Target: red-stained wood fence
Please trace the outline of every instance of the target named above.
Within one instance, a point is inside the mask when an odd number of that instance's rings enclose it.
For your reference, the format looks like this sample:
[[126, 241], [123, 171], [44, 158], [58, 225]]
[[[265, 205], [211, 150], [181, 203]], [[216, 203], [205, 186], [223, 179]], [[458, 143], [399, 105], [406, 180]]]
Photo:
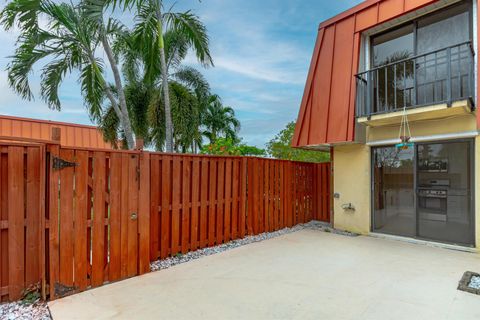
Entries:
[[51, 299], [102, 285], [107, 282], [115, 281], [149, 272], [149, 227], [150, 221], [148, 208], [149, 194], [149, 153], [61, 148], [57, 146], [50, 147], [48, 173], [49, 178], [47, 223], [50, 227], [47, 236], [49, 243], [47, 254], [49, 291]]
[[2, 301], [19, 299], [25, 289], [32, 285], [40, 285], [44, 297], [53, 299], [119, 280], [149, 272], [151, 261], [223, 243], [249, 235], [278, 230], [315, 219], [330, 221], [330, 165], [245, 157], [225, 157], [59, 147], [54, 144], [9, 144], [0, 144], [0, 290]]
[[151, 238], [150, 249], [150, 258], [153, 260], [222, 243], [245, 236], [246, 223], [246, 170], [247, 158], [176, 155], [167, 155], [155, 153], [151, 155], [151, 197], [150, 214], [151, 218], [150, 231]]
[[44, 223], [42, 217], [44, 211], [45, 161], [44, 147], [36, 145], [24, 145], [0, 142], [0, 302], [14, 300], [20, 298], [24, 289], [33, 285], [40, 284], [45, 271], [43, 246], [44, 240]]
[[154, 153], [151, 155], [150, 196], [150, 258], [153, 260], [206, 247], [220, 244], [249, 235], [273, 231], [307, 222], [313, 219], [329, 222], [330, 212], [330, 163], [319, 164], [269, 159], [238, 157], [218, 157], [191, 155], [169, 155]]

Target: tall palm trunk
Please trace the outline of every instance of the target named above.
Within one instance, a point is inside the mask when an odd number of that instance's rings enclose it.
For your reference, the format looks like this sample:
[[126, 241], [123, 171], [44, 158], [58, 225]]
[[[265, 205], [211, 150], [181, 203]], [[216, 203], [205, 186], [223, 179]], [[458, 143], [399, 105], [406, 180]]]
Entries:
[[167, 69], [165, 55], [163, 33], [162, 19], [161, 8], [161, 0], [159, 0], [156, 7], [157, 23], [157, 30], [159, 39], [158, 42], [160, 56], [162, 83], [164, 97], [165, 125], [165, 144], [166, 152], [173, 152], [173, 127], [171, 113], [171, 109], [169, 91]]
[[119, 70], [112, 50], [104, 33], [101, 37], [102, 43], [104, 48], [112, 70], [119, 99], [120, 113], [121, 114], [117, 114], [122, 125], [127, 142], [128, 148], [131, 150], [135, 148], [135, 144], [132, 127], [127, 107], [125, 95], [123, 87]]

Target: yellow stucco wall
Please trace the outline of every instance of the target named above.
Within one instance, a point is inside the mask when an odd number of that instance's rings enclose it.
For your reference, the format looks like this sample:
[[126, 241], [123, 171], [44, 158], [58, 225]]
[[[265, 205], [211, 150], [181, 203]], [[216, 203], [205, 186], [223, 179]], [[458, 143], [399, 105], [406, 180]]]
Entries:
[[[457, 133], [477, 130], [475, 115], [471, 114], [465, 114], [467, 115], [455, 116], [448, 118], [437, 119], [409, 122], [412, 137]], [[394, 125], [377, 127], [367, 127], [367, 142], [371, 142], [381, 140], [395, 139], [398, 138], [399, 130], [399, 124]]]
[[[367, 144], [334, 145], [334, 184], [333, 191], [339, 194], [339, 198], [334, 198], [334, 214], [333, 219], [335, 228], [365, 234], [370, 232], [371, 216], [371, 149]], [[412, 136], [425, 136], [473, 131], [477, 130], [475, 114], [472, 113], [443, 118], [410, 122]], [[480, 136], [476, 136], [475, 141], [475, 213], [476, 247], [480, 249]], [[399, 124], [386, 126], [367, 127], [366, 138], [368, 142], [393, 139], [398, 138]], [[355, 207], [354, 211], [343, 209], [341, 205], [351, 203]]]
[[[359, 144], [353, 145], [334, 146], [334, 159], [333, 163], [334, 169], [334, 192], [339, 193], [339, 198], [334, 198], [334, 227], [340, 229], [364, 234], [370, 232], [370, 147]], [[355, 210], [343, 210], [341, 205], [351, 203], [355, 208]]]

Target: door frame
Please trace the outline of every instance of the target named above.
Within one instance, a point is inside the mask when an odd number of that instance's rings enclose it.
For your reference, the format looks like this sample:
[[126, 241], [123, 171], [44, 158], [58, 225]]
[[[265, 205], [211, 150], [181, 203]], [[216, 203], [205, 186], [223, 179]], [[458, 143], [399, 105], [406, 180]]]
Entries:
[[[465, 247], [476, 247], [475, 237], [476, 227], [475, 223], [476, 219], [475, 215], [476, 201], [476, 188], [475, 183], [476, 179], [475, 164], [476, 159], [475, 154], [475, 138], [462, 138], [458, 139], [436, 140], [414, 143], [413, 170], [413, 183], [415, 219], [415, 236], [413, 237], [398, 235], [397, 236], [427, 241], [452, 245], [457, 245]], [[417, 196], [418, 186], [417, 175], [418, 177], [417, 160], [418, 146], [420, 145], [454, 143], [459, 143], [462, 142], [468, 142], [470, 147], [470, 176], [472, 177], [470, 180], [470, 193], [469, 197], [470, 203], [470, 226], [469, 231], [472, 241], [471, 245], [465, 244], [460, 244], [421, 237], [419, 236], [418, 205]], [[370, 232], [379, 233], [388, 235], [388, 233], [383, 233], [374, 229], [375, 223], [375, 214], [374, 210], [375, 196], [375, 179], [374, 170], [375, 166], [374, 159], [374, 150], [378, 148], [393, 147], [395, 145], [387, 144], [389, 145], [375, 146], [370, 148], [370, 170], [371, 174], [370, 183]]]

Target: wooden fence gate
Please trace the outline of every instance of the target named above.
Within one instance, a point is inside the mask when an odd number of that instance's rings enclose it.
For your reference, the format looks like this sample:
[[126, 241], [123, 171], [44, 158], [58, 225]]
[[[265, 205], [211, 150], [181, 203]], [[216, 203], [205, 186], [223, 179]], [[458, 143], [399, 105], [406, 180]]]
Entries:
[[44, 255], [42, 244], [44, 240], [44, 227], [43, 223], [45, 171], [44, 147], [39, 145], [17, 144], [0, 142], [0, 302], [15, 300], [20, 298], [24, 289], [39, 284], [43, 276], [45, 264], [43, 259]]
[[[149, 177], [149, 173], [144, 170], [149, 168], [142, 165], [144, 158], [149, 156], [139, 152], [109, 151], [101, 151], [61, 148], [51, 145], [48, 156], [49, 165], [47, 171], [49, 177], [47, 221], [49, 242], [48, 251], [49, 271], [48, 269], [50, 300], [78, 291], [82, 291], [89, 287], [101, 286], [106, 282], [111, 282], [141, 274], [149, 271], [148, 243], [149, 239], [148, 228], [149, 223], [148, 200], [142, 197], [148, 194], [149, 179], [142, 181], [143, 177]], [[146, 210], [141, 204], [146, 201]]]

